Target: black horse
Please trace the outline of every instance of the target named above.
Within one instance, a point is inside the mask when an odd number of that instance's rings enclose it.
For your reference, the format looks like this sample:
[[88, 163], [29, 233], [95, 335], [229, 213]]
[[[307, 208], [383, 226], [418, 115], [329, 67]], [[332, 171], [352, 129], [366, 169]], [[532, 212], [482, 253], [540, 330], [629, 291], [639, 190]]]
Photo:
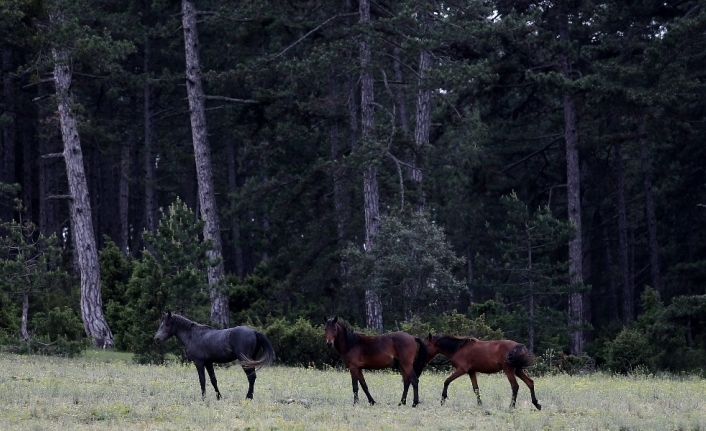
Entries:
[[[248, 326], [241, 326], [225, 329], [216, 329], [212, 327], [194, 322], [180, 315], [173, 314], [169, 312], [163, 315], [160, 325], [154, 337], [156, 343], [160, 343], [175, 335], [185, 347], [187, 355], [196, 365], [203, 397], [205, 397], [205, 379], [204, 368], [208, 371], [209, 377], [217, 395], [217, 399], [221, 399], [221, 394], [218, 388], [213, 366], [214, 363], [225, 363], [239, 359], [242, 367], [246, 374], [249, 383], [249, 387], [246, 397], [252, 399], [257, 369], [272, 363], [275, 357], [274, 349], [264, 334]], [[263, 354], [259, 360], [252, 359], [260, 350]]]

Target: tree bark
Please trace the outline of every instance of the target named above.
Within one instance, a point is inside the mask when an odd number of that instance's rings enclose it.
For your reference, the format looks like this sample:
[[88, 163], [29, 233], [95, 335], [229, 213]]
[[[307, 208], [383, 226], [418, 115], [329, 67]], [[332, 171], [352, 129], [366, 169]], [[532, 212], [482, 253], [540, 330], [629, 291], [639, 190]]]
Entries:
[[[578, 138], [576, 112], [574, 97], [569, 90], [565, 90], [563, 97], [564, 118], [565, 128], [564, 135], [566, 147], [567, 181], [567, 200], [569, 220], [573, 223], [576, 229], [575, 236], [569, 240], [569, 262], [570, 280], [573, 285], [577, 285], [583, 282], [582, 245], [582, 227], [580, 197], [580, 173], [578, 149]], [[569, 314], [569, 323], [571, 327], [571, 354], [578, 355], [582, 353], [584, 341], [584, 334], [581, 328], [583, 324], [583, 293], [570, 293], [568, 306]], [[560, 65], [562, 77], [567, 81], [571, 80], [571, 67], [568, 53], [564, 52], [560, 56]], [[562, 42], [568, 45], [569, 41], [568, 16], [563, 13], [560, 31], [560, 38]]]
[[182, 0], [182, 22], [184, 33], [184, 39], [186, 62], [186, 83], [190, 112], [192, 134], [199, 191], [199, 199], [202, 218], [205, 222], [204, 233], [205, 239], [212, 241], [213, 247], [207, 255], [215, 264], [209, 266], [208, 273], [208, 279], [210, 288], [211, 310], [211, 319], [213, 323], [227, 329], [229, 325], [229, 315], [228, 302], [225, 293], [224, 266], [222, 256], [222, 247], [219, 222], [212, 177], [212, 168], [205, 113], [204, 95], [201, 84], [198, 35], [196, 16], [196, 12], [193, 2], [189, 0]]
[[[361, 115], [362, 137], [365, 144], [373, 146], [374, 113], [374, 83], [370, 68], [371, 51], [368, 38], [364, 36], [360, 42], [361, 88]], [[364, 170], [363, 174], [364, 184], [364, 200], [366, 233], [365, 238], [365, 249], [369, 254], [375, 247], [380, 225], [379, 208], [379, 198], [377, 172], [377, 167], [372, 161]], [[365, 290], [366, 320], [367, 327], [382, 333], [383, 329], [382, 303], [379, 294], [374, 290], [369, 288]], [[359, 5], [360, 20], [363, 25], [370, 25], [370, 5], [369, 0], [360, 0]]]
[[607, 270], [607, 278], [609, 298], [610, 305], [609, 308], [609, 315], [610, 321], [619, 321], [619, 311], [618, 297], [615, 283], [613, 258], [612, 255], [612, 247], [610, 241], [607, 225], [603, 224], [601, 228], [602, 239], [604, 251], [605, 267]]
[[398, 45], [393, 48], [393, 67], [395, 79], [397, 84], [396, 99], [396, 103], [398, 112], [398, 116], [402, 132], [406, 137], [410, 135], [410, 131], [409, 122], [407, 116], [407, 112], [404, 85], [404, 76], [402, 72], [400, 56], [401, 56], [401, 49]]
[[528, 326], [528, 348], [530, 352], [534, 352], [535, 338], [535, 302], [533, 281], [532, 252], [532, 242], [531, 240], [532, 234], [529, 227], [525, 224], [525, 230], [527, 239], [528, 265], [528, 289], [529, 293], [528, 314], [529, 319]]
[[656, 291], [660, 298], [662, 294], [662, 286], [660, 272], [660, 268], [659, 247], [657, 239], [657, 222], [655, 212], [654, 193], [651, 178], [652, 171], [649, 152], [648, 143], [646, 136], [646, 119], [643, 119], [639, 127], [639, 131], [641, 147], [641, 165], [644, 178], [645, 208], [645, 213], [648, 231], [648, 245], [650, 265], [650, 273], [652, 286]]
[[423, 170], [419, 167], [421, 164], [419, 157], [429, 143], [429, 137], [431, 121], [431, 92], [427, 87], [425, 80], [427, 71], [431, 65], [431, 54], [424, 50], [420, 52], [419, 61], [419, 87], [417, 97], [416, 123], [415, 130], [416, 159], [414, 164], [415, 168], [411, 169], [411, 178], [413, 182], [417, 184], [418, 192], [417, 210], [420, 212], [424, 211], [426, 204], [426, 199], [423, 184], [424, 177]]
[[[12, 184], [17, 182], [16, 173], [15, 158], [17, 141], [16, 136], [16, 107], [15, 84], [12, 78], [12, 70], [14, 67], [12, 46], [7, 42], [2, 44], [2, 62], [4, 111], [3, 115], [8, 119], [3, 128], [2, 139], [2, 144], [0, 148], [2, 164], [0, 166], [0, 182], [7, 184]], [[0, 220], [12, 220], [15, 206], [13, 201], [16, 196], [2, 196], [3, 201], [0, 205]]]
[[[113, 347], [113, 335], [105, 319], [102, 308], [101, 285], [97, 250], [93, 227], [92, 215], [76, 115], [73, 110], [73, 100], [70, 90], [72, 75], [69, 56], [66, 50], [56, 46], [52, 51], [54, 66], [54, 74], [53, 78], [56, 90], [62, 137], [64, 144], [64, 156], [71, 199], [70, 208], [71, 230], [77, 257], [81, 280], [81, 310], [85, 332], [92, 339], [94, 347]], [[50, 16], [52, 25], [62, 26], [65, 18], [58, 12], [53, 12]]]
[[473, 287], [474, 276], [473, 259], [472, 247], [469, 244], [466, 249], [466, 268], [467, 284], [469, 288], [468, 295], [469, 305], [473, 303], [475, 298], [475, 293]]
[[23, 285], [22, 291], [22, 302], [21, 319], [20, 334], [23, 340], [27, 343], [30, 339], [30, 335], [28, 329], [29, 303], [30, 288], [31, 284], [28, 282]]
[[616, 172], [617, 180], [617, 200], [618, 222], [618, 252], [621, 279], [622, 293], [621, 307], [623, 324], [628, 327], [634, 316], [634, 286], [630, 274], [628, 254], [628, 238], [627, 215], [625, 191], [625, 180], [624, 163], [622, 151], [622, 145], [618, 142], [615, 146]]
[[145, 177], [144, 186], [144, 206], [144, 227], [147, 232], [154, 233], [157, 227], [157, 209], [155, 187], [156, 169], [154, 157], [153, 144], [152, 109], [150, 75], [150, 61], [151, 41], [146, 34], [145, 38], [143, 66], [144, 77], [143, 90], [144, 154], [144, 173]]
[[119, 222], [119, 247], [126, 256], [129, 252], [129, 189], [131, 147], [129, 140], [126, 139], [122, 144], [121, 153], [119, 192], [119, 211], [120, 215]]
[[231, 230], [233, 249], [235, 272], [240, 281], [245, 277], [245, 273], [243, 257], [243, 252], [241, 244], [240, 225], [240, 218], [237, 211], [237, 203], [234, 197], [237, 191], [237, 166], [234, 145], [228, 143], [226, 146], [226, 152], [227, 160], [229, 193], [231, 197], [230, 203], [232, 216], [232, 226]]

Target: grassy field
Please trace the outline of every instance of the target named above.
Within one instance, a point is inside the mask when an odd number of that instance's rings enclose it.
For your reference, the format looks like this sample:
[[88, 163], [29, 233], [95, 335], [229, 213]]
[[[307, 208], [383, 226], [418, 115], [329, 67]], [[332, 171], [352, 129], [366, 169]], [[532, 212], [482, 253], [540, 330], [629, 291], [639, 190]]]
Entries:
[[521, 383], [517, 408], [509, 411], [510, 389], [507, 380], [501, 374], [478, 377], [484, 406], [476, 406], [469, 378], [461, 378], [450, 385], [448, 403], [440, 405], [440, 393], [447, 373], [424, 373], [420, 382], [420, 405], [413, 409], [410, 405], [398, 407], [401, 390], [401, 377], [394, 372], [367, 372], [366, 379], [378, 404], [370, 407], [366, 401], [353, 406], [349, 374], [345, 371], [281, 367], [263, 368], [258, 374], [254, 401], [245, 401], [247, 381], [240, 367], [216, 368], [223, 399], [218, 402], [209, 384], [205, 401], [201, 399], [197, 375], [193, 365], [143, 366], [132, 364], [126, 355], [88, 352], [83, 358], [68, 359], [0, 354], [0, 430], [226, 430], [241, 429], [264, 430], [406, 430], [411, 429], [444, 430], [472, 429], [485, 430], [506, 429], [639, 430], [706, 430], [706, 380], [693, 377], [614, 377], [603, 375], [536, 377], [535, 386], [543, 411], [538, 411], [532, 406], [527, 388]]

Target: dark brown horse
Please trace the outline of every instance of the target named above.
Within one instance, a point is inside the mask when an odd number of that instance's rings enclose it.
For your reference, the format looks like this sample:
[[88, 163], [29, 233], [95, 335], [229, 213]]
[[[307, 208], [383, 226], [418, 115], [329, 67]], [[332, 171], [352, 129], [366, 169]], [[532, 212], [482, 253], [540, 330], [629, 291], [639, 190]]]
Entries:
[[519, 387], [515, 376], [520, 378], [529, 388], [533, 404], [540, 411], [541, 406], [535, 396], [533, 380], [526, 375], [524, 368], [533, 365], [536, 357], [523, 345], [511, 340], [502, 340], [484, 341], [468, 337], [440, 336], [431, 334], [424, 340], [428, 351], [427, 364], [436, 354], [441, 354], [449, 358], [452, 365], [456, 368], [453, 374], [445, 380], [442, 395], [442, 405], [447, 396], [447, 390], [450, 383], [463, 374], [469, 374], [478, 405], [482, 405], [475, 372], [490, 374], [502, 371], [506, 374], [512, 389], [512, 400], [509, 408], [514, 408]]
[[374, 406], [375, 402], [370, 394], [362, 370], [367, 369], [386, 369], [398, 363], [403, 379], [404, 387], [400, 405], [406, 404], [406, 399], [410, 383], [413, 387], [414, 394], [413, 407], [417, 406], [419, 402], [418, 393], [418, 377], [421, 373], [426, 362], [426, 350], [423, 340], [401, 331], [374, 336], [370, 336], [351, 330], [343, 320], [336, 317], [325, 320], [325, 332], [326, 342], [329, 347], [334, 347], [340, 355], [351, 374], [354, 397], [354, 403], [358, 402], [358, 381], [362, 387], [370, 404]]

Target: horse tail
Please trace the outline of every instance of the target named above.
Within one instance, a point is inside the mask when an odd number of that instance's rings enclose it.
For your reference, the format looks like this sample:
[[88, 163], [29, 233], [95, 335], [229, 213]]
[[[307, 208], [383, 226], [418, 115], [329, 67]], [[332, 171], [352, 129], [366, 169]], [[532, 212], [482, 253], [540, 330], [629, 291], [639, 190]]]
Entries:
[[523, 344], [518, 344], [511, 349], [508, 353], [506, 357], [507, 362], [511, 365], [517, 369], [523, 369], [528, 367], [534, 365], [535, 361], [535, 357]]
[[243, 354], [240, 361], [242, 366], [246, 368], [255, 368], [256, 370], [264, 366], [272, 364], [275, 358], [275, 354], [274, 349], [271, 343], [265, 335], [259, 331], [255, 331], [256, 339], [256, 345], [253, 350], [253, 354], [257, 354], [260, 349], [263, 353], [260, 359], [255, 360], [250, 358]]
[[413, 365], [414, 371], [418, 378], [421, 375], [426, 363], [428, 355], [427, 349], [425, 344], [421, 338], [415, 336], [415, 340], [419, 347]]

